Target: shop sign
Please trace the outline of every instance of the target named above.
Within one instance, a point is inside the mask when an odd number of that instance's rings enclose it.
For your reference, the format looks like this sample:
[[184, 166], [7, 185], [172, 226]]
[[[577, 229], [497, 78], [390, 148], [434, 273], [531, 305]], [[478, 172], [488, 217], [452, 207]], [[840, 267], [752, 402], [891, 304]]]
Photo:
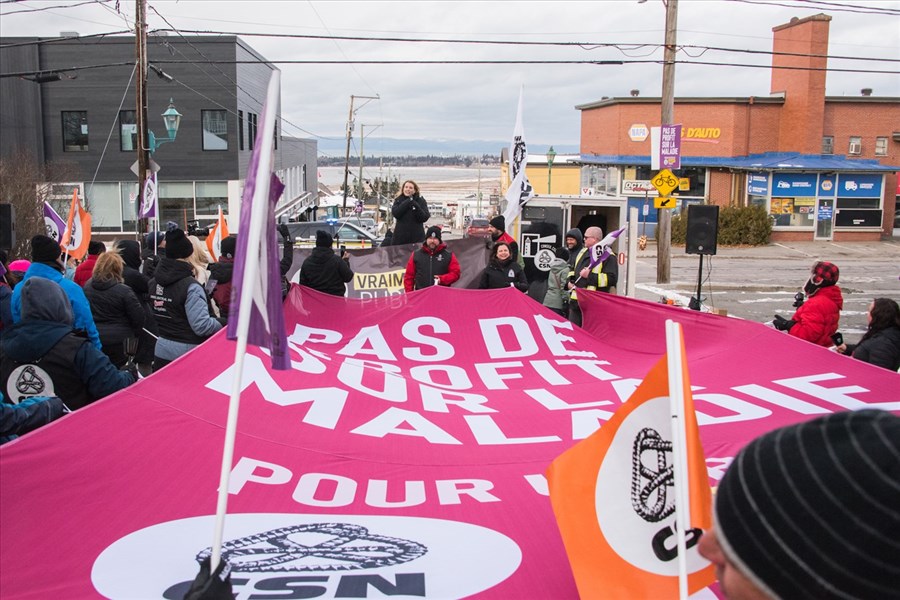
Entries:
[[767, 196], [769, 192], [769, 181], [767, 173], [753, 172], [749, 173], [747, 182], [749, 195], [762, 196]]
[[841, 198], [880, 198], [882, 193], [882, 183], [883, 179], [882, 175], [874, 174], [841, 174], [838, 180], [837, 196]]
[[650, 133], [649, 127], [645, 124], [632, 124], [629, 129], [628, 134], [631, 141], [636, 142], [642, 142], [646, 140]]
[[622, 188], [623, 194], [627, 195], [639, 193], [642, 194], [646, 192], [656, 194], [656, 190], [650, 180], [627, 180], [623, 180], [623, 186]]
[[782, 196], [815, 196], [815, 192], [818, 182], [817, 174], [813, 173], [776, 173], [773, 177], [773, 189], [772, 194]]
[[819, 197], [834, 197], [836, 192], [836, 175], [821, 175], [819, 185]]

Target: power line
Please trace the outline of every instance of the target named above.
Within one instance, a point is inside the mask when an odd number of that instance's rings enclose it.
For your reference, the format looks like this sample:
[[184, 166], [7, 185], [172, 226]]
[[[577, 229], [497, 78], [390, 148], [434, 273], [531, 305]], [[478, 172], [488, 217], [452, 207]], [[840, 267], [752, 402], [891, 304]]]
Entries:
[[[46, 6], [38, 8], [31, 8], [7, 12], [3, 13], [4, 16], [17, 14], [41, 12], [50, 10], [72, 8], [92, 4], [102, 4], [110, 2], [116, 2], [117, 7], [119, 2], [118, 0], [86, 0], [77, 4], [73, 4], [52, 6]], [[16, 3], [22, 0], [6, 0], [2, 4]]]
[[[852, 5], [837, 3], [819, 2], [816, 0], [794, 0], [797, 2], [805, 2], [819, 4], [823, 6], [815, 6], [811, 8], [820, 8], [836, 12], [844, 12], [862, 14], [894, 16], [900, 15], [900, 10], [896, 9], [884, 8], [868, 6]], [[732, 2], [749, 4], [753, 5], [776, 6], [792, 8], [801, 8], [794, 4], [789, 4], [765, 0], [728, 0]]]

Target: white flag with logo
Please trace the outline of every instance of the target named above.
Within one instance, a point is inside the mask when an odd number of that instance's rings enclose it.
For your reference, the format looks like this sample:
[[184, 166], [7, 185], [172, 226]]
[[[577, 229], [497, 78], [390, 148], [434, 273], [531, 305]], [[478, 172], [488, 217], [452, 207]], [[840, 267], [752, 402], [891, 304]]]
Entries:
[[503, 214], [506, 222], [507, 231], [511, 228], [514, 221], [519, 217], [522, 208], [533, 195], [533, 189], [527, 177], [526, 171], [527, 151], [522, 120], [524, 87], [520, 91], [514, 134], [509, 149], [509, 170], [510, 184], [506, 193], [507, 206]]

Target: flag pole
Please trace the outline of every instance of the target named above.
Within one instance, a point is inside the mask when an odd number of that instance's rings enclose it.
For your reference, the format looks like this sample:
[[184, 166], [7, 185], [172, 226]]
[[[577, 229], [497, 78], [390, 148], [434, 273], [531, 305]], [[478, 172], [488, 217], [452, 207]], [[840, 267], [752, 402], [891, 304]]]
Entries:
[[676, 518], [675, 529], [677, 544], [678, 576], [679, 599], [684, 600], [688, 599], [688, 583], [686, 547], [686, 530], [688, 528], [689, 510], [687, 470], [687, 442], [686, 438], [684, 380], [682, 367], [684, 358], [682, 354], [682, 333], [680, 324], [671, 320], [666, 320], [666, 338], [668, 381], [671, 412], [673, 455], [673, 478], [675, 498], [675, 512]]
[[[217, 503], [216, 521], [213, 544], [211, 550], [210, 573], [215, 572], [220, 560], [228, 498], [228, 490], [232, 466], [244, 362], [248, 340], [251, 311], [253, 299], [253, 286], [259, 283], [259, 256], [261, 235], [267, 210], [272, 169], [272, 152], [261, 151], [252, 203], [249, 231], [240, 231], [241, 235], [247, 236], [247, 252], [244, 258], [244, 272], [240, 295], [234, 375], [229, 405]], [[273, 71], [268, 88], [266, 104], [269, 110], [264, 111], [263, 133], [274, 131], [280, 85], [280, 71]], [[272, 134], [261, 136], [270, 146], [273, 141]]]

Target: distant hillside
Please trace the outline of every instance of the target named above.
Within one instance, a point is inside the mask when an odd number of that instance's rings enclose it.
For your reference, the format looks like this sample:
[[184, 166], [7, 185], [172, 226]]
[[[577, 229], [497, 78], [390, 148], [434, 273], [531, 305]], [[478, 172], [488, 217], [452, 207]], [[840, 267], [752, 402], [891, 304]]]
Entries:
[[[380, 138], [366, 136], [364, 150], [365, 156], [420, 156], [429, 155], [448, 156], [461, 155], [480, 156], [484, 154], [499, 155], [502, 148], [509, 146], [509, 141], [469, 140], [433, 140]], [[325, 139], [321, 138], [317, 140], [320, 155], [339, 157], [346, 154], [346, 140], [333, 138]], [[578, 145], [554, 145], [554, 150], [559, 153], [579, 153]], [[529, 152], [545, 152], [548, 148], [540, 146], [529, 146]], [[351, 156], [358, 156], [358, 139], [351, 147]]]

